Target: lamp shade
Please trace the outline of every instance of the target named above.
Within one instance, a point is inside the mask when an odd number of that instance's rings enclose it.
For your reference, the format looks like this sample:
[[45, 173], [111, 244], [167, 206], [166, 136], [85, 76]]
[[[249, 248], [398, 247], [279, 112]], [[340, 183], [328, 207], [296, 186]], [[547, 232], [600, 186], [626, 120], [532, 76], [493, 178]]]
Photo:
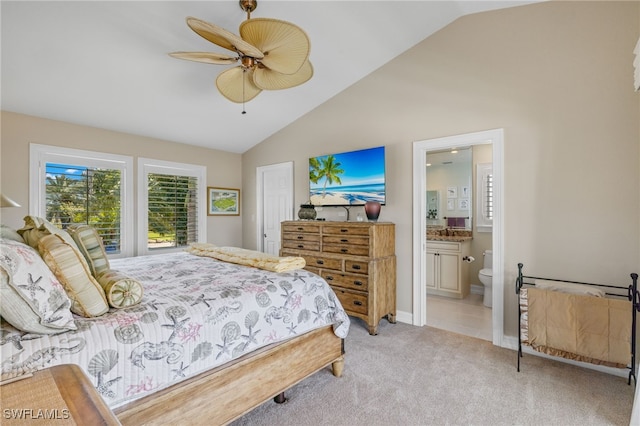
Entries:
[[21, 207], [18, 203], [2, 194], [0, 194], [0, 207]]

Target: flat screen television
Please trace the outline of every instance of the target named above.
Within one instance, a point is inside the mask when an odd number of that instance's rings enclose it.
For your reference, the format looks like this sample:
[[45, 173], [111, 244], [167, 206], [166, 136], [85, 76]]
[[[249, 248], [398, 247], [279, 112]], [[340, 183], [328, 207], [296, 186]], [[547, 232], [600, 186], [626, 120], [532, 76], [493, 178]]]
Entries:
[[384, 205], [386, 201], [385, 170], [385, 148], [382, 146], [374, 148], [315, 157], [309, 158], [310, 203], [316, 206], [351, 206], [363, 205], [368, 201], [377, 201]]

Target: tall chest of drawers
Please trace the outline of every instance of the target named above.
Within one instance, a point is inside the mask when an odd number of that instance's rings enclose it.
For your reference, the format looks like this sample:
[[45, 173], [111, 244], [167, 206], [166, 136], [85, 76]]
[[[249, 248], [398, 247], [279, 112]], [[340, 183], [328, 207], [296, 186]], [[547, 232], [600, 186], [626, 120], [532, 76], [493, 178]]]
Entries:
[[394, 223], [298, 221], [287, 221], [282, 223], [281, 256], [302, 256], [306, 262], [306, 269], [323, 277], [333, 288], [345, 310], [350, 315], [360, 318], [366, 322], [370, 334], [375, 335], [381, 318], [386, 317], [390, 323], [396, 323], [396, 268], [395, 245], [395, 227]]

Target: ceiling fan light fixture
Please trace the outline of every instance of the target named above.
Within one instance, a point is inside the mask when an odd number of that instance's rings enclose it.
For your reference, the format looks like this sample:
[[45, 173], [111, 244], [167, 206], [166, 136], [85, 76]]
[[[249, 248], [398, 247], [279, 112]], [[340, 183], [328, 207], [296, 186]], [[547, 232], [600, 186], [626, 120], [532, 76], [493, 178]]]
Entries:
[[238, 56], [233, 56], [210, 52], [174, 52], [169, 55], [175, 58], [211, 64], [226, 65], [239, 62], [238, 66], [222, 72], [216, 79], [216, 85], [221, 94], [232, 102], [244, 103], [253, 99], [263, 90], [279, 90], [294, 87], [304, 83], [313, 76], [313, 67], [309, 61], [310, 43], [308, 36], [300, 27], [285, 21], [267, 18], [250, 19], [250, 13], [257, 7], [257, 0], [239, 0], [240, 7], [247, 13], [247, 20], [241, 23], [238, 36], [218, 26], [193, 17], [186, 17], [187, 25], [200, 36], [212, 43], [234, 52]]

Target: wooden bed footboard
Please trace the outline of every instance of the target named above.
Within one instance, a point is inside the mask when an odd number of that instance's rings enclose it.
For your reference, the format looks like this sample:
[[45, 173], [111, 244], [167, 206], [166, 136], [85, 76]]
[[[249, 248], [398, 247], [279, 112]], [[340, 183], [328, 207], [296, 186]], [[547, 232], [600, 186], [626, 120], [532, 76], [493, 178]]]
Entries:
[[331, 363], [334, 376], [341, 377], [344, 361], [342, 340], [334, 334], [331, 325], [304, 334], [282, 343], [267, 346], [224, 365], [206, 372], [153, 394], [113, 410], [123, 425], [182, 424], [226, 424], [286, 390]]

